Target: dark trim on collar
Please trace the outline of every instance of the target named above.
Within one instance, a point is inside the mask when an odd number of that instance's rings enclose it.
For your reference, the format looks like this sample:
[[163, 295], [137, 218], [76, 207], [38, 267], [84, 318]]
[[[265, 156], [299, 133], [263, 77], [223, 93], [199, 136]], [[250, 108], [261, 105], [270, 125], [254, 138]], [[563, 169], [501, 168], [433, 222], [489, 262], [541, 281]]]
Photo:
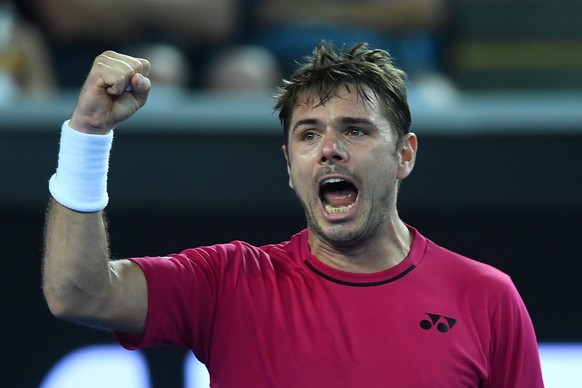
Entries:
[[318, 275], [326, 279], [335, 283], [348, 286], [361, 287], [368, 287], [381, 285], [389, 283], [397, 280], [401, 278], [417, 267], [412, 265], [406, 269], [406, 270], [391, 278], [380, 281], [374, 282], [361, 282], [363, 283], [355, 282], [351, 282], [338, 279], [332, 277], [322, 272], [316, 268], [307, 260], [303, 261], [307, 266], [311, 270]]

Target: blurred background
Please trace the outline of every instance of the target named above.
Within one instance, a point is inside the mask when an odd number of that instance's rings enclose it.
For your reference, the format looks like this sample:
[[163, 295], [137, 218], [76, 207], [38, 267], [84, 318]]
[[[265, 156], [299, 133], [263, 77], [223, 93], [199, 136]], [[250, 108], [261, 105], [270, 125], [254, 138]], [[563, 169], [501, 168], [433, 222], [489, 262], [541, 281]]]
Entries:
[[[401, 188], [400, 215], [435, 242], [480, 261], [494, 265], [512, 276], [528, 308], [544, 352], [546, 374], [567, 376], [557, 387], [577, 386], [581, 378], [582, 357], [574, 346], [582, 342], [582, 188], [582, 29], [580, 0], [179, 0], [20, 0], [0, 0], [0, 176], [0, 245], [3, 275], [0, 287], [2, 345], [0, 386], [13, 387], [117, 386], [122, 387], [195, 387], [193, 361], [183, 349], [161, 348], [129, 353], [114, 346], [112, 335], [54, 320], [44, 302], [39, 284], [44, 212], [48, 197], [47, 182], [56, 167], [60, 124], [71, 115], [78, 92], [95, 56], [108, 48], [151, 59], [154, 89], [147, 107], [117, 129], [111, 161], [108, 216], [114, 257], [161, 255], [194, 246], [239, 239], [258, 244], [282, 241], [305, 226], [303, 213], [287, 183], [280, 126], [273, 111], [272, 90], [322, 38], [340, 45], [363, 41], [392, 52], [396, 63], [409, 73], [413, 129], [419, 137], [419, 155], [415, 170]], [[82, 366], [58, 368], [82, 349], [97, 350], [80, 356]], [[113, 371], [129, 374], [127, 382]]]

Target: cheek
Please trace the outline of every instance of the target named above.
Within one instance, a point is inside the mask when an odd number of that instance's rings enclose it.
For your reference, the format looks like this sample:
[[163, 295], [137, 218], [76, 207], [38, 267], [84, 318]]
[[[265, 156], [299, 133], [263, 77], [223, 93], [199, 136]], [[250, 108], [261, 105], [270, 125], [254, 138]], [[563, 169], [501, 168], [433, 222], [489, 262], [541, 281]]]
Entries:
[[310, 171], [306, 167], [305, 165], [298, 163], [298, 158], [294, 158], [294, 162], [288, 166], [289, 178], [289, 187], [294, 190], [298, 194], [305, 195], [306, 192], [311, 181], [310, 179], [311, 175]]
[[313, 159], [309, 154], [302, 153], [301, 150], [296, 150], [292, 157], [287, 160], [287, 165], [289, 173], [295, 177], [303, 176], [308, 174], [311, 168], [312, 163]]
[[385, 187], [395, 182], [400, 174], [400, 169], [398, 160], [393, 157], [378, 157], [369, 161], [368, 168], [363, 169], [365, 177], [368, 179], [369, 183], [376, 187]]

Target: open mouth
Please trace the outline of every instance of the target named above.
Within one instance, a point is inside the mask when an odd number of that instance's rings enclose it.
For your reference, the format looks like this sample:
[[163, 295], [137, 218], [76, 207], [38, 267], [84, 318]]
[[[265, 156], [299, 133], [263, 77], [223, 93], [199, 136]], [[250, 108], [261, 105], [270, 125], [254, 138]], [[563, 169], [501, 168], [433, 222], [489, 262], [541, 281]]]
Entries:
[[358, 195], [358, 190], [354, 184], [341, 178], [328, 178], [321, 182], [320, 186], [319, 195], [325, 210], [329, 214], [346, 213], [353, 207]]

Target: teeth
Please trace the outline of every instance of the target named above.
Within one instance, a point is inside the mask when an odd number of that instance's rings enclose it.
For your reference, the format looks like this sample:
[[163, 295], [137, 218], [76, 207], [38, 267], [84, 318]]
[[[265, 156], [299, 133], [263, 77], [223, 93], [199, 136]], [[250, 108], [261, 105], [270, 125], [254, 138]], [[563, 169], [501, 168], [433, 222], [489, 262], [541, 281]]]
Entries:
[[326, 212], [332, 214], [345, 213], [349, 211], [353, 206], [353, 204], [352, 204], [345, 206], [338, 207], [334, 207], [328, 204], [325, 204], [325, 208]]
[[343, 182], [346, 181], [340, 178], [330, 178], [323, 181], [323, 184], [326, 184], [335, 183]]

